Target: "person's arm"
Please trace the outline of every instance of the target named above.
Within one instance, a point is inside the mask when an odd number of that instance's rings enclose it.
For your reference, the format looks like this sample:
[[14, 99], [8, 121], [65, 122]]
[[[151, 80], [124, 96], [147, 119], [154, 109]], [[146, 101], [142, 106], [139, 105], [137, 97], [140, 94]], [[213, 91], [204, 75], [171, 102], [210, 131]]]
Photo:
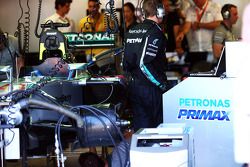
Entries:
[[191, 22], [185, 22], [185, 24], [184, 24], [182, 29], [178, 34], [176, 38], [176, 41], [182, 41], [184, 37], [189, 31], [191, 27]]
[[24, 62], [24, 56], [20, 55], [16, 57], [16, 60], [17, 64], [16, 64], [19, 70], [20, 69], [25, 66], [24, 65], [25, 60]]
[[219, 58], [221, 54], [222, 49], [223, 49], [226, 38], [226, 33], [220, 28], [222, 27], [219, 27], [215, 29], [213, 33], [212, 41], [213, 55], [215, 58], [219, 59]]
[[71, 30], [69, 31], [73, 32], [77, 32], [76, 31], [75, 23], [73, 19], [70, 19], [69, 23], [70, 23]]
[[25, 64], [24, 57], [22, 55], [18, 55], [20, 56], [16, 57], [16, 74], [18, 79], [19, 77], [19, 75], [22, 67], [24, 67], [24, 62]]
[[78, 32], [83, 32], [83, 31], [84, 26], [83, 28], [84, 22], [83, 17], [79, 22], [78, 28]]
[[15, 63], [14, 63], [16, 67], [16, 71], [15, 71], [18, 78], [19, 76], [20, 70], [23, 66], [24, 68], [24, 58], [19, 49], [18, 44], [18, 39], [15, 37], [11, 35], [9, 35], [9, 46], [10, 44], [13, 49], [14, 49], [13, 56]]
[[219, 43], [213, 43], [213, 54], [215, 58], [219, 59], [221, 54], [222, 48], [223, 50], [224, 45], [223, 45]]
[[221, 22], [222, 21], [212, 21], [214, 22], [205, 23], [201, 23], [195, 22], [194, 24], [197, 28], [198, 29], [202, 29], [200, 28], [204, 29], [213, 30], [219, 26]]
[[221, 12], [221, 10], [220, 6], [216, 3], [211, 3], [212, 6], [210, 7], [211, 9], [211, 15], [213, 18], [214, 19], [210, 21], [212, 22], [205, 22], [207, 23], [201, 22], [194, 22], [192, 26], [193, 31], [194, 30], [199, 29], [204, 29], [213, 30], [218, 27], [223, 19], [220, 10]]
[[160, 56], [157, 54], [166, 54], [164, 53], [160, 53], [162, 49], [163, 38], [159, 33], [155, 33], [153, 34], [152, 34], [147, 37], [146, 38], [145, 42], [142, 48], [143, 48], [142, 55], [141, 57], [139, 66], [141, 71], [146, 77], [146, 78], [156, 86], [163, 90], [167, 88], [166, 84], [167, 78], [162, 78], [162, 76], [159, 76], [158, 69], [154, 66], [152, 62], [156, 57], [156, 56]]
[[[182, 41], [179, 41], [175, 40], [176, 49], [175, 47], [175, 49], [178, 54], [178, 55], [182, 55], [184, 52], [183, 48], [182, 47]], [[178, 34], [178, 33], [180, 30], [180, 25], [174, 25], [173, 29], [174, 31], [174, 37], [176, 38]]]

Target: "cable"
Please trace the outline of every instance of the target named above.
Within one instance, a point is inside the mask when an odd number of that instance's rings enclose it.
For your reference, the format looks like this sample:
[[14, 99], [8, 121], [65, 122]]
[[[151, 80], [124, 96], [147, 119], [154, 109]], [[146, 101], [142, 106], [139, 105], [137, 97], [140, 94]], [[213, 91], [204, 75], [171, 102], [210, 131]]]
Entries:
[[[110, 87], [111, 85], [111, 90], [107, 98], [102, 101], [98, 103], [97, 102], [97, 106], [102, 104], [109, 100], [113, 93], [114, 87], [111, 83]], [[104, 78], [104, 80], [108, 80], [106, 79]]]
[[55, 99], [53, 99], [47, 95], [45, 94], [48, 94], [42, 91], [41, 92], [37, 93], [39, 92], [34, 92], [34, 95], [36, 95], [41, 98], [45, 101], [52, 103], [59, 106], [62, 104], [58, 103]]
[[[103, 53], [100, 54], [95, 56], [95, 58], [96, 60], [89, 63], [87, 67], [87, 69], [89, 73], [91, 76], [99, 76], [99, 75], [95, 75], [95, 74], [93, 74], [93, 71], [90, 68], [93, 64], [96, 64], [97, 62], [102, 61], [102, 60], [111, 59], [112, 58], [112, 56], [106, 56], [107, 55], [113, 52], [114, 52], [114, 56], [117, 56], [119, 54], [122, 53], [124, 48], [123, 46], [122, 47], [113, 48], [103, 52]], [[108, 66], [107, 69], [104, 72], [106, 73], [110, 69], [109, 67], [111, 66]], [[104, 58], [101, 58], [101, 57], [104, 57]], [[106, 57], [104, 57], [105, 55]], [[109, 68], [109, 69], [108, 69]]]
[[38, 9], [38, 13], [37, 20], [35, 28], [35, 34], [37, 38], [40, 38], [42, 33], [43, 33], [43, 29], [42, 31], [39, 35], [38, 32], [38, 27], [40, 20], [41, 14], [42, 0], [39, 0]]
[[55, 67], [52, 67], [48, 74], [48, 76], [45, 76], [38, 81], [38, 85], [33, 85], [35, 86], [23, 92], [24, 93], [19, 95], [21, 96], [19, 98], [17, 94], [17, 98], [13, 97], [12, 98], [13, 101], [17, 101], [21, 98], [25, 98], [29, 96], [34, 93], [34, 92], [39, 90], [47, 84], [52, 78], [53, 77], [57, 74], [61, 67], [62, 69], [63, 65], [64, 63], [65, 65], [65, 61], [62, 59], [61, 59], [57, 62], [58, 63], [53, 66]]
[[53, 77], [59, 72], [61, 67], [62, 68], [64, 63], [66, 62], [62, 59], [60, 59], [54, 66], [51, 70], [49, 70], [48, 76], [45, 76], [38, 81], [36, 85], [33, 85], [33, 87], [27, 89], [22, 91], [17, 91], [11, 92], [3, 96], [1, 96], [1, 99], [4, 100], [9, 99], [13, 102], [17, 102], [19, 100], [23, 98], [26, 98], [33, 94], [35, 92], [39, 90], [47, 84], [52, 78]]
[[[60, 150], [55, 150], [56, 154], [58, 153], [57, 158], [57, 162], [58, 162], [60, 158], [61, 160], [62, 167], [64, 167], [64, 159], [63, 150], [61, 142], [60, 127], [63, 120], [65, 116], [63, 114], [59, 119], [56, 125], [55, 130], [55, 140], [57, 140], [59, 141], [55, 141], [55, 146], [57, 147], [57, 142], [59, 147], [59, 148], [55, 148]], [[58, 163], [59, 165], [60, 167], [60, 163]]]
[[[8, 115], [8, 119], [7, 124], [9, 125], [13, 125], [14, 126], [12, 122], [16, 122], [16, 116], [15, 115], [16, 113], [11, 110], [11, 107], [13, 107], [11, 103], [10, 102], [8, 110], [9, 114]], [[13, 118], [12, 116], [13, 114]]]
[[23, 16], [23, 8], [21, 4], [21, 0], [19, 0], [19, 6], [21, 10], [21, 15], [18, 20], [17, 30], [14, 35], [16, 37], [18, 37], [18, 41], [19, 51], [21, 52], [22, 51], [22, 47], [20, 46], [22, 46], [21, 35], [21, 26], [23, 26], [23, 23], [22, 25], [21, 20]]
[[[18, 120], [15, 122], [13, 123], [16, 125], [20, 124], [22, 121], [22, 114], [20, 111], [21, 109], [26, 107], [30, 105], [34, 105], [44, 107], [53, 111], [55, 111], [59, 113], [75, 120], [78, 128], [82, 128], [84, 123], [83, 122], [82, 118], [78, 115], [72, 112], [66, 108], [58, 106], [53, 104], [38, 100], [30, 98], [25, 98], [27, 99], [23, 99], [16, 104], [13, 105], [11, 109], [12, 110], [16, 113], [17, 116], [16, 117]], [[1, 116], [2, 115], [6, 115], [12, 111], [10, 111], [7, 110], [7, 106], [0, 111]]]
[[[128, 162], [129, 152], [129, 146], [123, 135], [118, 128], [115, 123], [116, 122], [114, 122], [110, 119], [109, 118], [107, 114], [106, 114], [102, 111], [94, 107], [90, 106], [87, 106], [90, 108], [98, 112], [104, 116], [108, 119], [109, 119], [109, 120], [112, 124], [118, 133], [122, 140], [125, 144], [125, 147], [127, 148], [125, 148], [127, 151], [126, 157], [124, 165], [126, 166], [126, 163], [130, 163]], [[121, 161], [121, 157], [119, 151], [118, 152], [118, 156], [120, 160], [121, 165], [122, 164]], [[116, 144], [115, 147], [116, 149]]]
[[[125, 143], [125, 148], [127, 152], [126, 155], [125, 164], [124, 166], [126, 166], [126, 164], [129, 164], [128, 160], [129, 154], [129, 145], [120, 131], [117, 126], [115, 122], [111, 120], [107, 114], [100, 110], [96, 108], [95, 107], [82, 105], [82, 106], [73, 107], [71, 110], [78, 108], [82, 108], [88, 110], [86, 111], [90, 111], [93, 114], [99, 119], [100, 117], [97, 113], [101, 114], [102, 115], [108, 119], [115, 129], [124, 143]], [[118, 149], [116, 150], [118, 150], [117, 154], [118, 152], [118, 156], [119, 158], [120, 164], [122, 164], [122, 162], [120, 154]], [[117, 146], [115, 143], [113, 144], [116, 149], [117, 147]], [[113, 138], [114, 137], [110, 136], [113, 143]], [[108, 132], [109, 134], [109, 131]]]
[[[16, 36], [14, 37], [18, 37], [18, 44], [20, 53], [28, 53], [29, 51], [29, 43], [30, 27], [30, 13], [29, 0], [27, 0], [27, 5], [26, 3], [28, 10], [28, 11], [24, 13], [28, 16], [25, 17], [26, 20], [25, 23], [22, 23], [21, 20], [23, 16], [23, 8], [21, 4], [21, 0], [19, 0], [19, 6], [21, 10], [21, 15], [18, 20], [18, 23], [17, 30], [14, 35]], [[23, 46], [22, 43], [22, 27], [24, 31], [23, 34], [24, 32], [23, 39]]]
[[58, 126], [57, 130], [58, 128], [57, 132], [59, 144], [60, 151], [63, 152], [63, 150], [61, 142], [61, 138], [60, 131], [61, 129], [60, 128], [63, 120], [65, 116], [63, 115], [62, 115], [58, 122]]
[[[117, 16], [115, 7], [114, 6], [114, 0], [109, 0], [108, 4], [107, 2], [105, 8], [106, 9], [105, 14], [105, 24], [107, 33], [110, 34], [117, 33], [119, 30], [119, 25]], [[112, 20], [114, 24], [115, 25], [112, 25], [110, 20]]]
[[30, 24], [31, 20], [30, 17], [30, 13], [29, 0], [27, 0], [27, 6], [28, 10], [29, 11], [25, 12], [26, 16], [25, 19], [26, 19], [25, 23], [26, 25], [24, 31], [24, 44], [23, 49], [25, 53], [28, 53], [29, 51], [29, 44], [30, 28]]
[[55, 134], [55, 150], [57, 165], [57, 167], [60, 167], [60, 152], [58, 138], [57, 134]]
[[[125, 37], [126, 27], [125, 19], [124, 8], [124, 0], [122, 0], [122, 21], [123, 19], [122, 26], [124, 34], [124, 38]], [[124, 40], [124, 39], [123, 38], [123, 40]]]
[[[110, 132], [107, 127], [107, 126], [100, 116], [93, 110], [90, 108], [87, 107], [89, 106], [78, 106], [80, 110], [82, 108], [88, 110], [86, 111], [90, 111], [95, 117], [96, 115], [96, 118], [100, 121], [108, 135], [114, 147], [116, 148], [116, 144], [113, 137], [112, 136]], [[111, 121], [108, 116], [106, 117], [109, 119], [110, 123]], [[78, 107], [73, 107], [76, 108]], [[87, 128], [86, 126], [85, 128]], [[120, 159], [121, 161], [121, 158]]]
[[11, 129], [9, 128], [8, 130], [12, 132], [13, 135], [12, 136], [11, 140], [7, 143], [4, 142], [4, 147], [5, 147], [11, 144], [13, 141], [15, 137], [15, 132]]

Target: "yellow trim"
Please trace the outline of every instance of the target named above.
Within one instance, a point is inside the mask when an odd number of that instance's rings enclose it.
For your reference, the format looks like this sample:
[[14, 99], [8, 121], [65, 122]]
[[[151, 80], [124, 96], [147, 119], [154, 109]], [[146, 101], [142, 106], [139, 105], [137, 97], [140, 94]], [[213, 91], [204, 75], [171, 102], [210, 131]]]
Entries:
[[62, 52], [62, 58], [65, 59], [66, 59], [66, 54], [64, 42], [61, 42], [60, 45], [59, 50], [63, 51]]
[[39, 51], [40, 49], [39, 54], [39, 60], [42, 60], [43, 58], [43, 54], [44, 50], [46, 50], [45, 46], [44, 48], [44, 43], [40, 43], [40, 47]]

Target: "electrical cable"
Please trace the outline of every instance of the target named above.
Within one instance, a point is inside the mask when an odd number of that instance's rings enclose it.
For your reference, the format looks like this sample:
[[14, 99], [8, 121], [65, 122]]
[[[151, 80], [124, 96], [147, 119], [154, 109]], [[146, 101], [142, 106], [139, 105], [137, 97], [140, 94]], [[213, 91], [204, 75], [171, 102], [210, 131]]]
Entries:
[[58, 137], [56, 133], [55, 136], [55, 151], [56, 157], [57, 167], [60, 167], [60, 151], [58, 141]]
[[[8, 116], [8, 120], [7, 124], [10, 125], [12, 125], [11, 121], [12, 122], [16, 122], [15, 119], [16, 121], [15, 112], [12, 112], [10, 107], [9, 106], [8, 110], [10, 114]], [[12, 118], [11, 115], [14, 115]], [[11, 106], [11, 105], [12, 104], [8, 105]]]
[[22, 46], [21, 35], [21, 26], [25, 27], [24, 26], [22, 22], [21, 24], [21, 20], [23, 16], [23, 8], [21, 4], [21, 0], [19, 0], [19, 7], [21, 11], [21, 15], [18, 20], [17, 30], [14, 35], [16, 37], [18, 37], [18, 41], [19, 51], [21, 52], [22, 51], [22, 47], [20, 46]]
[[29, 0], [27, 0], [27, 5], [28, 11], [24, 13], [26, 14], [25, 20], [26, 18], [25, 25], [26, 25], [24, 31], [24, 44], [23, 49], [25, 53], [28, 53], [29, 51], [29, 44], [30, 28], [30, 24], [31, 20], [30, 17], [30, 13]]
[[102, 124], [105, 130], [110, 138], [110, 139], [113, 144], [114, 146], [115, 144], [115, 142], [110, 132], [107, 127], [107, 126], [100, 116], [96, 113], [95, 112], [95, 111], [85, 106], [86, 107], [82, 106], [77, 106], [80, 108], [86, 109], [92, 113], [92, 114], [96, 116], [96, 118], [98, 118]]
[[41, 98], [45, 101], [52, 103], [59, 106], [62, 104], [58, 103], [55, 99], [53, 99], [47, 95], [42, 91], [41, 92], [37, 93], [39, 92], [34, 92], [34, 95], [36, 95]]
[[[82, 128], [83, 124], [84, 124], [82, 118], [78, 115], [63, 107], [46, 102], [38, 100], [31, 98], [21, 99], [16, 105], [15, 103], [15, 107], [12, 107], [13, 110], [17, 112], [17, 114], [21, 114], [20, 110], [30, 105], [34, 105], [44, 107], [53, 111], [55, 111], [59, 113], [75, 120], [77, 124], [77, 127]], [[16, 125], [20, 124], [20, 123], [22, 119], [22, 114], [21, 116], [17, 115], [17, 118], [19, 118], [15, 124]], [[2, 111], [6, 111], [6, 109], [5, 107]], [[16, 109], [14, 108], [17, 107]], [[1, 112], [0, 113], [1, 115]]]
[[[97, 113], [101, 114], [102, 115], [108, 119], [115, 129], [119, 135], [121, 139], [125, 144], [125, 148], [127, 152], [126, 154], [125, 163], [125, 167], [127, 163], [128, 164], [129, 164], [128, 160], [129, 154], [129, 146], [128, 142], [127, 142], [114, 121], [110, 119], [108, 115], [102, 111], [92, 106], [81, 105], [81, 106], [72, 107], [71, 110], [72, 110], [76, 108], [82, 108], [87, 110], [94, 114], [96, 117], [100, 117]], [[118, 155], [121, 166], [122, 166], [122, 162], [120, 153], [118, 149], [117, 149], [118, 151], [117, 153]], [[116, 145], [114, 142], [114, 147], [117, 148], [117, 143]], [[112, 135], [111, 137], [113, 138]]]
[[[90, 75], [96, 77], [94, 76], [99, 76], [99, 75], [93, 74], [93, 70], [92, 72], [90, 68], [91, 66], [91, 65], [95, 64], [100, 61], [104, 60], [109, 59], [112, 57], [110, 56], [102, 58], [100, 57], [102, 57], [113, 52], [114, 52], [114, 56], [116, 56], [121, 53], [122, 53], [124, 48], [123, 46], [121, 47], [113, 48], [103, 52], [103, 53], [100, 54], [95, 57], [96, 59], [95, 61], [89, 62], [88, 67], [87, 65], [87, 69]], [[109, 68], [104, 71], [105, 73], [111, 68], [108, 67], [110, 67], [109, 65], [107, 68]]]
[[[19, 6], [21, 10], [21, 15], [18, 20], [18, 23], [17, 30], [14, 35], [16, 36], [14, 37], [18, 37], [18, 44], [20, 53], [28, 53], [29, 51], [29, 44], [30, 28], [30, 13], [29, 0], [27, 0], [27, 3], [26, 3], [28, 10], [28, 11], [24, 13], [28, 16], [25, 17], [25, 23], [22, 23], [21, 20], [23, 16], [24, 10], [23, 12], [23, 8], [21, 4], [21, 0], [19, 0]], [[23, 32], [24, 33], [23, 38], [23, 44], [22, 42], [22, 27], [24, 31]]]
[[[105, 8], [106, 9], [105, 14], [105, 20], [106, 32], [109, 34], [113, 34], [118, 32], [119, 30], [119, 25], [117, 16], [115, 7], [114, 6], [114, 0], [108, 0], [110, 1], [106, 3]], [[112, 23], [115, 23], [112, 25], [110, 20], [112, 19]]]
[[[122, 21], [123, 19], [122, 26], [124, 34], [124, 38], [125, 37], [126, 27], [125, 20], [124, 7], [124, 0], [122, 0]], [[123, 42], [124, 42], [124, 41], [123, 40]]]
[[9, 128], [8, 130], [11, 131], [13, 135], [12, 136], [11, 140], [7, 143], [4, 142], [4, 147], [6, 147], [12, 143], [15, 137], [15, 132], [13, 130]]
[[[24, 98], [28, 97], [34, 93], [35, 92], [39, 90], [47, 84], [52, 78], [53, 77], [57, 74], [61, 67], [62, 69], [64, 63], [66, 62], [62, 59], [61, 59], [50, 69], [52, 70], [49, 70], [48, 76], [45, 76], [38, 81], [37, 84], [38, 85], [32, 85], [34, 86], [23, 91], [18, 91], [13, 94], [12, 93], [8, 94], [7, 95], [11, 97], [11, 101], [16, 102], [21, 99]], [[3, 99], [7, 99], [9, 97], [0, 97]]]
[[[125, 165], [127, 165], [125, 164], [130, 162], [128, 162], [129, 152], [129, 146], [123, 135], [120, 131], [116, 125], [117, 124], [110, 119], [109, 118], [107, 114], [106, 114], [102, 111], [92, 106], [86, 106], [98, 112], [104, 116], [108, 119], [109, 119], [109, 120], [116, 130], [124, 143], [125, 143], [125, 147], [126, 147], [125, 149], [127, 150], [125, 162], [124, 166]], [[121, 161], [121, 157], [119, 151], [117, 152], [118, 154], [118, 156], [120, 160], [120, 162], [122, 165]]]
[[112, 69], [111, 66], [110, 62], [108, 65], [102, 73], [105, 74], [107, 74], [105, 73]]
[[[23, 91], [15, 91], [14, 93], [12, 92], [9, 93], [7, 97], [5, 94], [5, 97], [1, 96], [1, 99], [11, 99], [9, 103], [8, 110], [9, 113], [8, 118], [9, 118], [7, 123], [11, 125], [12, 125], [12, 122], [16, 122], [15, 119], [17, 117], [12, 118], [11, 115], [12, 113], [15, 117], [15, 113], [10, 112], [13, 110], [14, 103], [23, 98], [29, 97], [31, 95], [35, 92], [41, 89], [44, 85], [48, 83], [54, 75], [56, 75], [59, 70], [64, 66], [61, 65], [66, 63], [61, 59], [55, 65], [49, 72], [49, 77], [45, 76], [39, 80], [38, 84], [30, 88]], [[10, 49], [9, 50], [10, 52]]]
[[[125, 145], [125, 147], [126, 151], [127, 151], [124, 165], [126, 165], [127, 162], [127, 164], [129, 163], [128, 159], [129, 155], [129, 145], [127, 141], [125, 139], [123, 135], [119, 129], [116, 125], [116, 123], [110, 119], [109, 119], [108, 115], [103, 112], [104, 111], [98, 110], [98, 109], [91, 106], [88, 106], [94, 110], [98, 111], [100, 113], [110, 120], [110, 121], [115, 128]], [[120, 158], [121, 160], [121, 156], [119, 157], [119, 153], [120, 154], [118, 150], [117, 154], [118, 152], [118, 157]]]
[[39, 35], [38, 32], [38, 28], [40, 20], [41, 14], [42, 0], [39, 0], [38, 9], [38, 14], [35, 28], [35, 34], [37, 38], [40, 38], [42, 33], [43, 33], [43, 29], [42, 31]]
[[57, 137], [59, 148], [59, 157], [61, 154], [61, 161], [63, 167], [64, 165], [63, 161], [64, 162], [63, 150], [61, 142], [61, 138], [60, 129], [61, 124], [65, 116], [63, 114], [59, 119], [56, 125], [55, 130], [55, 140]]
[[61, 129], [60, 128], [63, 120], [65, 116], [63, 115], [62, 115], [58, 122], [58, 126], [57, 130], [59, 145], [60, 151], [63, 152], [63, 150], [61, 142], [61, 138], [60, 131]]
[[[111, 90], [108, 96], [107, 97], [107, 98], [100, 102], [96, 104], [97, 106], [102, 104], [109, 100], [110, 99], [112, 95], [114, 90], [114, 87], [111, 83], [110, 87], [111, 85]], [[104, 78], [104, 80], [108, 80], [106, 79]]]
[[[87, 106], [82, 105], [82, 106], [73, 107], [72, 110], [77, 108], [82, 109], [80, 108], [85, 109], [88, 111], [89, 111], [100, 121], [108, 135], [114, 147], [116, 148], [117, 145], [116, 144], [113, 137], [112, 136], [110, 132], [107, 127], [107, 126], [100, 116], [93, 110]], [[107, 115], [106, 119], [107, 117], [110, 122], [111, 122], [111, 121]], [[121, 158], [120, 159], [121, 161]]]

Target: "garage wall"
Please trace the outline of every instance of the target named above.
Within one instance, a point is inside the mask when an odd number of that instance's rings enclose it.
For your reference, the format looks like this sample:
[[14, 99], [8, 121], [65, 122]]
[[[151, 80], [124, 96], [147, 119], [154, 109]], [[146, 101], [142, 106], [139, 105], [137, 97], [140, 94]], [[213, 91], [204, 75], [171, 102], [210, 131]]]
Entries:
[[[27, 0], [0, 0], [0, 26], [2, 29], [10, 34], [14, 34], [16, 30], [18, 20], [21, 15], [21, 10], [18, 2], [21, 1], [24, 11], [28, 11], [26, 6]], [[39, 39], [35, 36], [34, 32], [38, 13], [38, 5], [40, 0], [29, 0], [30, 10], [30, 15], [31, 13], [30, 20], [30, 47], [30, 52], [39, 52]], [[80, 19], [86, 15], [87, 0], [73, 0], [73, 3], [71, 5], [71, 9], [69, 15], [69, 17], [73, 18], [77, 26]], [[238, 34], [240, 34], [241, 28], [241, 23], [242, 25], [241, 18], [242, 14], [245, 5], [249, 3], [248, 0], [213, 0], [217, 2], [222, 5], [226, 3], [232, 3], [238, 6], [240, 18], [236, 26]], [[42, 0], [41, 13], [41, 21], [55, 12], [54, 5], [54, 0]], [[115, 6], [121, 8], [122, 0], [115, 0]], [[136, 0], [125, 0], [125, 2], [130, 1], [136, 5], [138, 1]], [[107, 0], [100, 0], [104, 8], [105, 3], [106, 5]], [[24, 17], [26, 16], [24, 13], [23, 19], [20, 21], [24, 22], [25, 21]], [[42, 30], [39, 28], [38, 33]]]

